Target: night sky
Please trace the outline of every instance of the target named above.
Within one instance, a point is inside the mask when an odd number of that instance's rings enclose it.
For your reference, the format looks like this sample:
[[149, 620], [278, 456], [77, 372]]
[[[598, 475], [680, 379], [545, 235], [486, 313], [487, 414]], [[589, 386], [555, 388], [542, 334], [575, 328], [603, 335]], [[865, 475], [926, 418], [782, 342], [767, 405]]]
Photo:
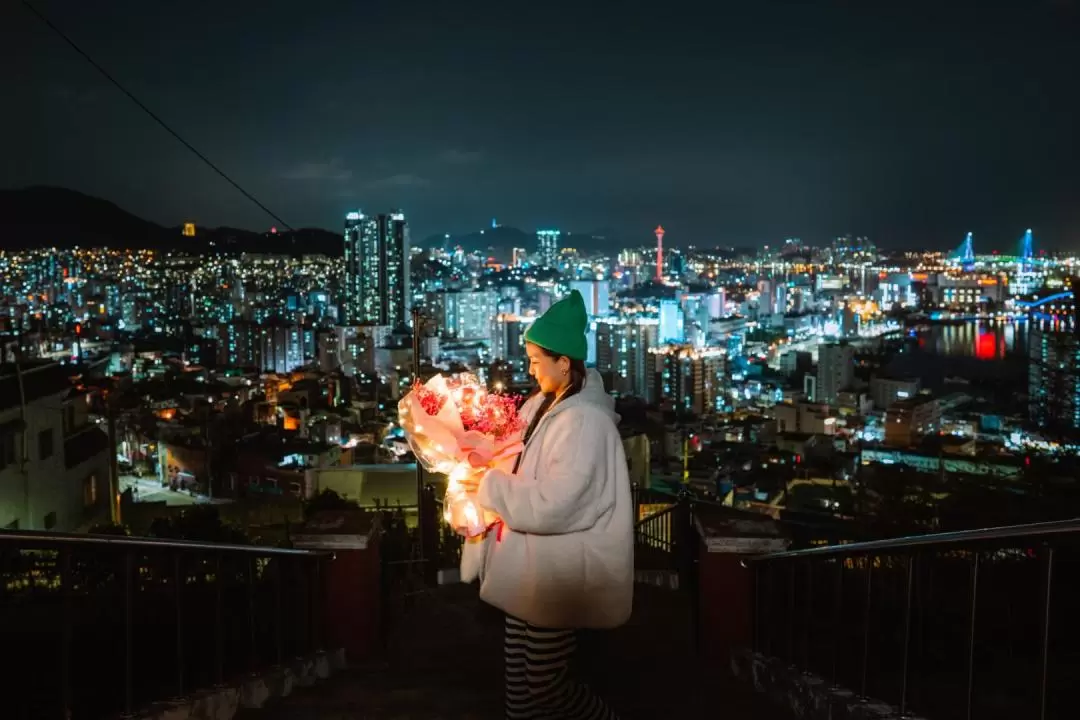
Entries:
[[[1012, 249], [1025, 227], [1035, 227], [1037, 244], [1080, 248], [1080, 4], [1066, 0], [1009, 2], [765, 2], [679, 4], [665, 0], [579, 3], [322, 0], [109, 1], [39, 0], [39, 8], [191, 142], [292, 225], [338, 228], [347, 209], [405, 209], [417, 239], [436, 232], [465, 232], [498, 221], [526, 229], [549, 225], [582, 232], [604, 230], [626, 240], [648, 242], [658, 222], [673, 245], [765, 245], [793, 235], [816, 243], [840, 233], [869, 234], [886, 247], [958, 246], [967, 230], [975, 231], [977, 250]], [[267, 228], [274, 223], [156, 125], [17, 2], [0, 4], [0, 62], [19, 71], [2, 73], [0, 187], [56, 184], [101, 196], [156, 222]]]

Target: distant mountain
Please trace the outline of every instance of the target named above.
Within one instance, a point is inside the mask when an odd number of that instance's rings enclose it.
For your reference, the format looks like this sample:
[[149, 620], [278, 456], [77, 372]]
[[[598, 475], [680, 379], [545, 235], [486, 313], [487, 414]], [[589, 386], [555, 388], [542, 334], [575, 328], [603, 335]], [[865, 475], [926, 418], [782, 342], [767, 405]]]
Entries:
[[18, 190], [0, 190], [0, 247], [6, 250], [13, 250], [50, 247], [93, 247], [100, 246], [142, 248], [157, 248], [167, 241], [168, 233], [162, 227], [132, 215], [110, 202], [67, 189], [47, 187], [31, 187]]
[[13, 250], [49, 248], [99, 247], [172, 250], [199, 253], [209, 251], [340, 255], [344, 249], [340, 235], [325, 230], [305, 228], [294, 232], [260, 233], [234, 228], [197, 228], [195, 237], [183, 236], [182, 227], [166, 228], [138, 217], [108, 201], [68, 189], [51, 187], [31, 187], [23, 189], [0, 190], [0, 249]]

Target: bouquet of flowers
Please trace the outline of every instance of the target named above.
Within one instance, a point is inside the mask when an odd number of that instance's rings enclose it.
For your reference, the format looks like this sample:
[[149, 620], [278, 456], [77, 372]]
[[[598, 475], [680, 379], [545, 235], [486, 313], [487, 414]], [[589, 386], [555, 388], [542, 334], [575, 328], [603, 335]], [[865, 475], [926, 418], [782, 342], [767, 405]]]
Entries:
[[470, 538], [480, 536], [498, 517], [479, 509], [468, 496], [468, 490], [490, 468], [511, 469], [513, 461], [522, 448], [521, 435], [524, 424], [518, 413], [517, 400], [510, 396], [489, 392], [473, 374], [462, 374], [453, 376], [436, 375], [423, 384], [418, 382], [399, 402], [399, 422], [418, 461], [429, 471], [448, 475], [448, 482], [444, 505], [444, 519], [454, 529]]

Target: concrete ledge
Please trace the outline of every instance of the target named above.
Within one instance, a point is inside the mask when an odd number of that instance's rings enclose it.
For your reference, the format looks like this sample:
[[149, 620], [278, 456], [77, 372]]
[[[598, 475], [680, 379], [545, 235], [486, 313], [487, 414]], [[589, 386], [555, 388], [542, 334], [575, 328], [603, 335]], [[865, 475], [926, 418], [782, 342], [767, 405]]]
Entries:
[[847, 689], [832, 687], [822, 678], [791, 667], [778, 659], [745, 650], [731, 652], [731, 670], [735, 677], [751, 684], [757, 692], [764, 694], [775, 704], [783, 707], [795, 717], [804, 720], [898, 720], [902, 717], [906, 720], [922, 720], [917, 716], [909, 714], [901, 717], [899, 708], [878, 700], [858, 698], [855, 693]]
[[263, 707], [268, 701], [288, 697], [297, 686], [310, 686], [329, 677], [332, 673], [345, 668], [345, 656], [343, 648], [328, 652], [319, 652], [312, 656], [297, 659], [287, 666], [275, 666], [265, 671], [247, 676], [232, 684], [196, 691], [189, 696], [156, 703], [129, 717], [139, 720], [231, 720], [240, 708], [257, 709]]

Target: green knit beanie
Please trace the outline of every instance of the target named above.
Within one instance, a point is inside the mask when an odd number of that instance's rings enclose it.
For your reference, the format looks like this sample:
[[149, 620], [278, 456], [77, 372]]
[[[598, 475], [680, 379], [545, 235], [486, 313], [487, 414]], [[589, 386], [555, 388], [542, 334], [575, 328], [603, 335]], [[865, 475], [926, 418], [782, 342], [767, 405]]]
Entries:
[[526, 341], [572, 359], [585, 360], [589, 351], [585, 334], [588, 322], [584, 301], [579, 291], [573, 289], [570, 294], [552, 305], [544, 314], [532, 323], [525, 333]]

